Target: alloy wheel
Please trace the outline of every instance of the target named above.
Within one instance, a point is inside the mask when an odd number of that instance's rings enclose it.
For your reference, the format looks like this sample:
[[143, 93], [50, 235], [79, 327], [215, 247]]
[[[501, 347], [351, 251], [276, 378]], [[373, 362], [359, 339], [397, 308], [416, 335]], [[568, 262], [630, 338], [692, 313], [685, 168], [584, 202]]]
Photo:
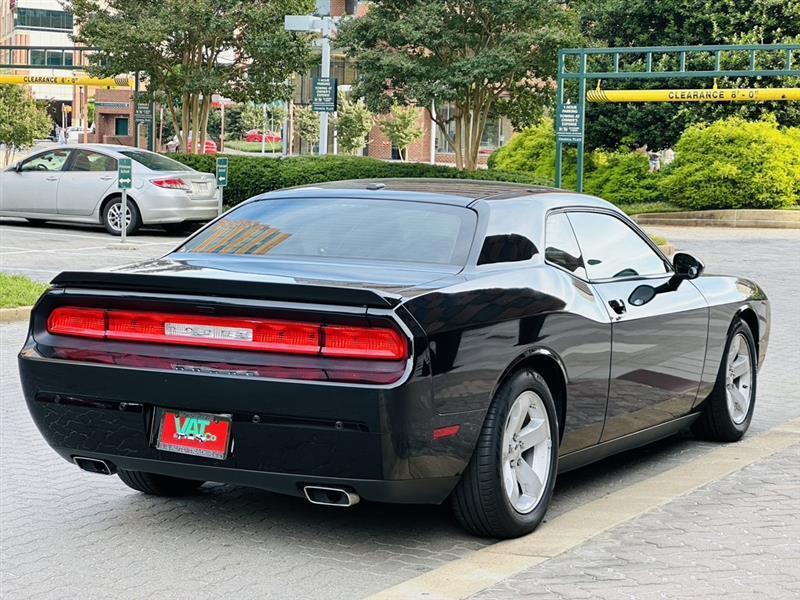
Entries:
[[[122, 204], [120, 202], [112, 204], [108, 211], [108, 215], [107, 216], [110, 227], [115, 231], [121, 231], [121, 226]], [[132, 215], [130, 206], [126, 207], [125, 221], [126, 229], [130, 226]]]
[[734, 423], [740, 425], [747, 418], [752, 400], [752, 364], [750, 347], [748, 341], [742, 333], [738, 333], [732, 339], [728, 350], [726, 376], [726, 396], [729, 413]]
[[552, 444], [549, 417], [543, 401], [539, 395], [529, 390], [521, 393], [514, 401], [509, 412], [504, 430], [501, 462], [504, 490], [512, 507], [521, 514], [527, 514], [534, 510], [539, 503], [545, 491], [545, 486], [550, 474]]

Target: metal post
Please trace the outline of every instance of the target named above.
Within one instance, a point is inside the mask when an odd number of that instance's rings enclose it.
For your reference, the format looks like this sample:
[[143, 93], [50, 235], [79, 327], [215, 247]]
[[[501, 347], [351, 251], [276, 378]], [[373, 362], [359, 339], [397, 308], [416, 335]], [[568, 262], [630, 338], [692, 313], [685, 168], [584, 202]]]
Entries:
[[[557, 84], [556, 111], [556, 119], [558, 119], [564, 99], [564, 81], [563, 77], [564, 67], [564, 53], [559, 51], [558, 61]], [[560, 189], [562, 178], [562, 163], [563, 147], [562, 143], [557, 136], [556, 143], [555, 174], [555, 187]], [[554, 126], [558, 128], [558, 122]]]
[[264, 155], [266, 148], [266, 143], [267, 117], [267, 105], [265, 102], [263, 105], [263, 118], [262, 137], [261, 154]]
[[[331, 26], [332, 20], [327, 16], [322, 19], [322, 51], [321, 78], [330, 78], [330, 42]], [[319, 156], [327, 155], [329, 113], [324, 111], [320, 113], [320, 133]]]
[[148, 150], [153, 151], [157, 151], [155, 140], [155, 104], [153, 100], [150, 100], [149, 104], [150, 114], [150, 119], [148, 125]]
[[[585, 115], [586, 93], [587, 82], [586, 78], [587, 68], [587, 55], [585, 52], [581, 54], [581, 62], [580, 69], [581, 77], [579, 81], [579, 92], [578, 109], [581, 128], [585, 136]], [[577, 171], [577, 192], [583, 192], [584, 158], [584, 143], [583, 136], [578, 144]]]
[[[138, 101], [139, 89], [139, 71], [136, 71], [135, 74], [134, 91], [133, 104], [133, 125], [134, 147], [139, 149], [139, 125], [136, 119], [136, 113]], [[122, 198], [125, 198], [124, 194]]]
[[436, 137], [438, 132], [437, 125], [435, 121], [436, 115], [435, 100], [432, 99], [430, 113], [431, 117], [430, 124], [430, 164], [435, 165], [436, 163]]
[[121, 203], [121, 215], [120, 219], [121, 233], [121, 242], [123, 245], [126, 241], [127, 223], [127, 189], [123, 188], [121, 191], [122, 196]]
[[283, 157], [288, 156], [289, 132], [289, 127], [290, 113], [289, 109], [290, 103], [285, 103], [284, 117], [284, 121], [282, 124], [282, 136], [281, 134], [282, 142], [282, 150], [281, 152]]
[[222, 186], [218, 186], [217, 188], [218, 194], [218, 216], [223, 214], [223, 192], [224, 188]]

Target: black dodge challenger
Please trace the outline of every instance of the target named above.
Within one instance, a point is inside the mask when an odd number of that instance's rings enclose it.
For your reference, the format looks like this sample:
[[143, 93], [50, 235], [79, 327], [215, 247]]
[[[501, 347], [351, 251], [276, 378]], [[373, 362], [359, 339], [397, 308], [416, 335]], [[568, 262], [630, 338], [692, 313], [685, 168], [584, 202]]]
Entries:
[[749, 426], [754, 411], [757, 375], [769, 341], [769, 303], [757, 284], [737, 277], [706, 275], [701, 260], [680, 252], [670, 262], [630, 219], [605, 200], [559, 190], [502, 183], [430, 180], [345, 181], [255, 196], [203, 228], [163, 258], [106, 271], [61, 273], [33, 310], [28, 338], [18, 358], [27, 407], [48, 443], [64, 458], [87, 471], [118, 475], [128, 486], [149, 494], [185, 494], [207, 481], [241, 484], [303, 497], [316, 504], [350, 506], [361, 500], [409, 503], [451, 503], [459, 523], [478, 536], [513, 537], [532, 531], [542, 519], [552, 496], [556, 474], [691, 427], [706, 440], [737, 441]]

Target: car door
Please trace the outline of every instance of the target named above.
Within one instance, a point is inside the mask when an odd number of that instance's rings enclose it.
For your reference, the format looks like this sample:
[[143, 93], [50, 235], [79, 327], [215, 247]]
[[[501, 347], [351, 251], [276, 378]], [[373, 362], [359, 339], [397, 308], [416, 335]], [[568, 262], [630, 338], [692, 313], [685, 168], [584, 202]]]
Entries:
[[58, 148], [33, 155], [20, 163], [18, 169], [5, 172], [0, 180], [2, 203], [1, 209], [5, 212], [11, 213], [51, 215], [55, 216], [57, 212], [57, 195], [58, 187], [63, 170], [71, 151], [68, 149]]
[[86, 149], [75, 149], [62, 175], [58, 190], [57, 210], [60, 215], [85, 216], [90, 216], [117, 180], [117, 160], [107, 154]]
[[642, 232], [624, 217], [611, 211], [570, 211], [568, 215], [579, 243], [589, 279], [604, 302], [611, 318], [612, 348], [610, 382], [605, 426], [601, 441], [605, 441], [666, 422], [686, 414], [691, 410], [700, 384], [707, 341], [708, 307], [704, 297], [690, 281], [682, 281], [675, 290], [656, 294], [649, 302], [637, 306], [628, 301], [632, 293], [639, 285], [657, 286], [667, 283], [673, 275], [672, 267], [660, 255]]

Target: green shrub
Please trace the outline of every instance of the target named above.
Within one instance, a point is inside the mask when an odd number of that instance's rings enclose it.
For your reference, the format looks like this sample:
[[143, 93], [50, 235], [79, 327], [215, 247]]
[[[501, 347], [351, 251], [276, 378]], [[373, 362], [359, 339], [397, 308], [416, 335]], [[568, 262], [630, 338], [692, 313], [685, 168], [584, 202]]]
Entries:
[[[584, 191], [615, 203], [652, 202], [658, 200], [657, 177], [649, 172], [649, 160], [642, 153], [622, 151], [612, 152], [595, 151], [584, 155]], [[537, 125], [526, 129], [514, 136], [510, 142], [490, 155], [489, 166], [497, 171], [529, 175], [541, 180], [554, 181], [555, 173], [556, 141], [552, 119], [545, 118]], [[564, 147], [561, 185], [566, 189], [575, 189], [577, 185], [577, 153], [575, 147]]]
[[648, 157], [640, 152], [621, 151], [611, 152], [595, 151], [591, 153], [590, 166], [585, 175], [584, 191], [617, 204], [629, 204], [654, 202], [659, 201], [658, 176], [650, 172], [649, 161]]
[[[418, 163], [407, 163], [387, 162], [366, 157], [342, 156], [275, 158], [251, 156], [229, 155], [229, 182], [225, 190], [225, 203], [230, 206], [237, 204], [253, 196], [274, 190], [294, 186], [351, 179], [367, 179], [401, 177], [418, 178], [457, 178], [514, 182], [533, 184], [542, 183], [533, 177], [520, 174], [481, 170], [472, 172], [462, 171], [449, 167]], [[215, 156], [203, 155], [177, 154], [170, 156], [199, 171], [211, 173], [215, 171]]]
[[764, 208], [784, 208], [796, 204], [800, 198], [800, 136], [793, 132], [782, 131], [774, 121], [747, 122], [736, 116], [707, 125], [697, 125], [687, 128], [676, 146], [676, 159], [663, 174], [661, 184], [662, 198], [689, 209]]

